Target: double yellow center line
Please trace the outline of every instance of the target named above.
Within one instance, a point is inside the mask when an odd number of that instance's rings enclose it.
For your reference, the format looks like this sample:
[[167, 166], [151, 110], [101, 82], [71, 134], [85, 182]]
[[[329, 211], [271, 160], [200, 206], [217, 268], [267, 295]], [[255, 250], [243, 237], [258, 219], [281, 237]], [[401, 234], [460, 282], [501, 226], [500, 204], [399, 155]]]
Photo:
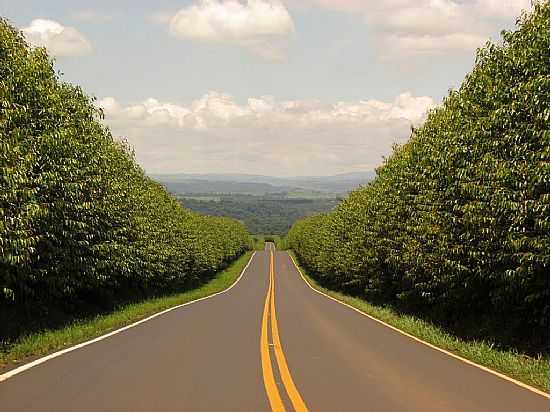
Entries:
[[280, 394], [279, 389], [275, 381], [271, 359], [269, 344], [268, 327], [268, 322], [270, 319], [271, 327], [272, 345], [274, 349], [275, 356], [283, 385], [295, 411], [306, 411], [308, 410], [295, 385], [289, 370], [281, 344], [277, 321], [275, 304], [274, 263], [274, 255], [270, 245], [270, 254], [269, 287], [265, 301], [262, 322], [260, 343], [262, 368], [264, 384], [272, 411], [277, 412], [286, 411], [285, 407]]

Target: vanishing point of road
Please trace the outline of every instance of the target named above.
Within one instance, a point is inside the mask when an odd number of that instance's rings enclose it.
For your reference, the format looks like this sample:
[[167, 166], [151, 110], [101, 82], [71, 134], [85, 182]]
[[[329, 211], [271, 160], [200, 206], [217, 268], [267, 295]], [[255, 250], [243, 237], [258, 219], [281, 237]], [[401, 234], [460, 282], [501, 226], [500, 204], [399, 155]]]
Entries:
[[2, 412], [129, 411], [335, 411], [523, 411], [527, 412], [550, 411], [549, 398], [430, 347], [367, 317], [312, 290], [305, 282], [288, 254], [267, 243], [266, 250], [255, 254], [239, 281], [227, 292], [174, 310], [107, 338], [57, 357], [0, 382], [0, 408]]

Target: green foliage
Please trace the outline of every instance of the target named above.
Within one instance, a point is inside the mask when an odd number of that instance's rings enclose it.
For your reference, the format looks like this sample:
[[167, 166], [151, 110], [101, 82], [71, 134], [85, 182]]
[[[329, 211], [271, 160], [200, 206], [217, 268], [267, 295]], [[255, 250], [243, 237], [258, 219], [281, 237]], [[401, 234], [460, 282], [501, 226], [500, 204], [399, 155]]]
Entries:
[[250, 248], [249, 236], [243, 225], [231, 219], [201, 216], [185, 209], [159, 185], [146, 177], [135, 161], [133, 154], [127, 145], [116, 141], [101, 123], [102, 114], [80, 88], [60, 82], [45, 49], [30, 49], [20, 33], [4, 21], [0, 22], [0, 305], [69, 301], [73, 300], [88, 302], [130, 291], [161, 290], [168, 288], [194, 286]]
[[182, 202], [184, 206], [197, 212], [210, 215], [231, 217], [242, 221], [251, 233], [256, 234], [270, 233], [275, 234], [285, 234], [296, 220], [301, 219], [315, 213], [331, 211], [338, 203], [338, 199], [334, 198], [289, 198], [284, 195], [271, 195], [259, 196], [232, 194], [210, 196], [202, 195], [198, 200], [196, 196], [182, 195]]
[[479, 51], [476, 64], [458, 91], [451, 91], [439, 108], [431, 112], [423, 126], [413, 131], [410, 141], [396, 150], [378, 171], [374, 182], [354, 192], [332, 213], [313, 217], [296, 223], [288, 235], [290, 244], [306, 267], [329, 286], [431, 314], [451, 324], [466, 318], [496, 322], [528, 339], [541, 330], [548, 332], [550, 325], [550, 3], [539, 3], [532, 14], [518, 19], [518, 31], [503, 33], [503, 45], [489, 44]]

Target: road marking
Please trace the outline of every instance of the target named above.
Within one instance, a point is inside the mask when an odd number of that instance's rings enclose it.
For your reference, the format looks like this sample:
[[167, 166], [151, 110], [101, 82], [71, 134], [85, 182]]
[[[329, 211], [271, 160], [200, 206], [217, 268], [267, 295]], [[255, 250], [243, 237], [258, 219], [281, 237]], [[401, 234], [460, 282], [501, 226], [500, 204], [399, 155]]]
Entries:
[[347, 307], [352, 310], [374, 321], [416, 341], [435, 350], [445, 354], [462, 362], [491, 374], [543, 397], [550, 400], [550, 394], [503, 374], [484, 366], [478, 364], [465, 358], [429, 343], [418, 338], [387, 323], [376, 318], [350, 305], [324, 293], [314, 288], [306, 278], [292, 255], [287, 253], [304, 282], [315, 292], [329, 299]]
[[265, 301], [262, 320], [260, 344], [261, 359], [263, 379], [265, 388], [270, 406], [273, 412], [285, 412], [286, 410], [283, 403], [277, 386], [275, 382], [271, 360], [269, 347], [268, 332], [268, 321], [273, 284], [273, 281], [270, 270], [269, 285]]
[[275, 276], [274, 255], [272, 250], [270, 256], [270, 279], [273, 285], [271, 293], [271, 320], [272, 338], [274, 345], [274, 349], [277, 362], [282, 380], [287, 393], [296, 412], [304, 412], [308, 411], [305, 403], [299, 393], [292, 378], [281, 344], [275, 306], [275, 287], [274, 280]]
[[[270, 264], [269, 262], [269, 286], [265, 301], [262, 320], [260, 344], [261, 353], [262, 371], [265, 388], [272, 411], [277, 412], [285, 412], [286, 410], [274, 377], [269, 347], [272, 346], [274, 350], [276, 360], [285, 390], [292, 404], [294, 410], [300, 412], [308, 412], [307, 406], [300, 395], [292, 378], [281, 343], [276, 314], [275, 297], [275, 277], [273, 245], [270, 242], [269, 247]], [[272, 344], [269, 344], [268, 318], [271, 323]]]
[[167, 309], [152, 315], [146, 318], [98, 337], [51, 354], [40, 358], [0, 375], [0, 382], [4, 381], [18, 374], [23, 372], [57, 357], [100, 341], [127, 330], [160, 316], [177, 309], [208, 299], [215, 297], [228, 292], [235, 287], [242, 278], [252, 262], [256, 252], [254, 252], [238, 278], [230, 287], [220, 292], [207, 296], [179, 305]]

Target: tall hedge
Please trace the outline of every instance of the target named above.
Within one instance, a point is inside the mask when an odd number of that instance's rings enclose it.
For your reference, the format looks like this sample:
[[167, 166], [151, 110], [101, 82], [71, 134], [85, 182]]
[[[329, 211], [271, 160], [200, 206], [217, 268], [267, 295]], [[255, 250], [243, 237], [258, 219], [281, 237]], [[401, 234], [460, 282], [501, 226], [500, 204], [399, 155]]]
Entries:
[[5, 21], [0, 21], [0, 305], [6, 305], [67, 300], [95, 300], [98, 296], [123, 294], [128, 292], [191, 286], [223, 267], [250, 247], [249, 235], [243, 225], [234, 220], [200, 216], [185, 209], [158, 184], [148, 178], [137, 164], [129, 147], [113, 138], [109, 130], [101, 123], [102, 113], [80, 88], [60, 81], [45, 50], [30, 48], [20, 33]]
[[451, 323], [463, 317], [501, 319], [507, 327], [525, 330], [550, 329], [550, 3], [540, 2], [532, 13], [521, 17], [516, 31], [503, 33], [502, 44], [490, 44], [478, 51], [476, 64], [459, 89], [450, 92], [440, 107], [430, 112], [423, 126], [413, 131], [409, 142], [396, 150], [377, 171], [377, 178], [370, 184], [353, 192], [333, 213], [318, 216], [296, 223], [289, 233], [289, 241], [304, 265], [330, 286], [431, 313]]

